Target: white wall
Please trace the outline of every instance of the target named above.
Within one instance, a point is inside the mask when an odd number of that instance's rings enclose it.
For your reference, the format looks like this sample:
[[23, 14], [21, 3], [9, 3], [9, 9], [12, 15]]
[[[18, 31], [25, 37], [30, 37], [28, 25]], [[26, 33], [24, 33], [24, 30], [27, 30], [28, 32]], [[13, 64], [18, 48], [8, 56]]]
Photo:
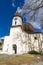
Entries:
[[[12, 26], [14, 26], [18, 25], [22, 25], [22, 21], [21, 17], [16, 16], [16, 17], [13, 18], [12, 22]], [[15, 25], [15, 21], [16, 21], [16, 25]], [[15, 20], [16, 18], [17, 20]]]

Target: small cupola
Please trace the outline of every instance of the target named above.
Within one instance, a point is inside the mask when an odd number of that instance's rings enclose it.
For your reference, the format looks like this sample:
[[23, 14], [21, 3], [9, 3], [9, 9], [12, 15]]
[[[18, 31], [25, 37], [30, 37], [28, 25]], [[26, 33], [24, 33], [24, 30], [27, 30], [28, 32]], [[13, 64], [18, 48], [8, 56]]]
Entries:
[[22, 25], [22, 18], [20, 14], [21, 13], [16, 12], [13, 16], [12, 22], [12, 26]]

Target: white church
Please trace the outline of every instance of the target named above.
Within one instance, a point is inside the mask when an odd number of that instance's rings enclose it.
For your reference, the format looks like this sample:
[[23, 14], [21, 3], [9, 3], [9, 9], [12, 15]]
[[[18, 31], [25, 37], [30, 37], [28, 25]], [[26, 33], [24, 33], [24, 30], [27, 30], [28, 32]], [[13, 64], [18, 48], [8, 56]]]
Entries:
[[39, 51], [37, 52], [42, 51], [43, 51], [43, 33], [39, 32], [36, 32], [35, 34], [33, 27], [30, 23], [22, 23], [23, 21], [21, 15], [19, 13], [15, 13], [12, 20], [12, 26], [10, 28], [10, 34], [5, 36], [4, 39], [4, 41], [3, 46], [1, 51], [0, 49], [0, 53], [5, 54], [22, 54], [27, 53], [32, 50]]

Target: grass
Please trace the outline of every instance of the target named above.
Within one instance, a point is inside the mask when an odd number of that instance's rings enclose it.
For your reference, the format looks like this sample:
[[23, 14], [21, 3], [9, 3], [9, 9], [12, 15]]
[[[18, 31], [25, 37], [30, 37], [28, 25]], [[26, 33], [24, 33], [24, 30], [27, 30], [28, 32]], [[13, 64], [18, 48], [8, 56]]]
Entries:
[[[17, 65], [24, 64], [28, 63], [29, 64], [35, 61], [38, 61], [41, 57], [42, 59], [43, 57], [43, 56], [37, 55], [25, 54], [21, 55], [14, 55], [9, 58], [3, 59], [0, 60], [0, 65]], [[40, 57], [40, 58], [36, 58], [39, 57]]]
[[6, 55], [4, 54], [0, 54], [0, 56]]

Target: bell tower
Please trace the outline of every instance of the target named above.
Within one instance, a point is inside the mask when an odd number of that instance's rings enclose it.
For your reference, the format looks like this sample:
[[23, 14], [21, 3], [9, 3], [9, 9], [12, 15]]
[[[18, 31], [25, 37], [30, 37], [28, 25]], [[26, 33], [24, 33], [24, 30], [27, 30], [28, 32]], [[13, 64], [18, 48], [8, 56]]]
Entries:
[[12, 25], [10, 29], [10, 37], [11, 41], [10, 39], [11, 46], [10, 46], [12, 51], [18, 54], [20, 53], [20, 51], [19, 47], [21, 43], [21, 42], [20, 38], [21, 40], [22, 28], [21, 30], [22, 24], [22, 18], [19, 13], [15, 13], [13, 16], [12, 23]]
[[18, 12], [14, 14], [13, 17], [12, 22], [12, 26], [15, 26], [22, 25], [22, 18]]
[[12, 26], [10, 28], [10, 36], [12, 37], [16, 37], [20, 32], [21, 34], [22, 29], [21, 31], [22, 23], [22, 19], [21, 15], [17, 12], [13, 15], [12, 22]]

